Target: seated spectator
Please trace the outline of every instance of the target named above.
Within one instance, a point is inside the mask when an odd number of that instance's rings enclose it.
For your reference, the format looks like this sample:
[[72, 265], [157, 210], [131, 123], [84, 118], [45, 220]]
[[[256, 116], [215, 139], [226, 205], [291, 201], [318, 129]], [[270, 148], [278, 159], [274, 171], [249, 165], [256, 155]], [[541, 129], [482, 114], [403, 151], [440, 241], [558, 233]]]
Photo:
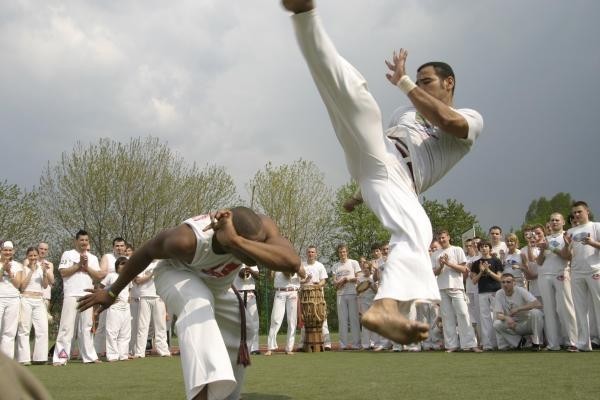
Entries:
[[539, 300], [524, 288], [516, 286], [514, 278], [510, 273], [504, 273], [501, 277], [501, 282], [502, 288], [496, 292], [495, 313], [494, 328], [496, 332], [499, 350], [506, 350], [519, 348], [523, 340], [523, 336], [531, 335], [532, 345], [532, 349], [536, 350], [540, 350], [543, 338], [543, 333], [544, 319]]

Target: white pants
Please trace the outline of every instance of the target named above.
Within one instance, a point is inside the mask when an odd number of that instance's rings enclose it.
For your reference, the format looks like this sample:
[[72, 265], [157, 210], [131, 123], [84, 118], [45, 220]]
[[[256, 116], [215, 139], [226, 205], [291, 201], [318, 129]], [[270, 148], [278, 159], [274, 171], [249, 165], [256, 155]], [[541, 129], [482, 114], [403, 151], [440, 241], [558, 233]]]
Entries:
[[287, 336], [285, 350], [287, 352], [293, 351], [295, 338], [295, 332], [297, 324], [297, 314], [298, 292], [297, 290], [291, 291], [282, 291], [276, 290], [273, 305], [271, 316], [271, 322], [268, 337], [268, 341], [267, 345], [269, 350], [274, 350], [278, 348], [276, 337], [283, 321], [284, 312], [287, 317]]
[[493, 321], [495, 298], [495, 292], [489, 292], [487, 293], [479, 293], [478, 296], [479, 300], [480, 320], [481, 342], [483, 349], [490, 350], [497, 347], [497, 343]]
[[[361, 345], [363, 349], [368, 349], [375, 346], [378, 341], [376, 333], [368, 329], [363, 325], [361, 328]], [[362, 315], [370, 308], [373, 302], [374, 298], [374, 294], [369, 294], [367, 295], [358, 295], [358, 304], [359, 314]]]
[[470, 323], [468, 308], [464, 291], [460, 289], [445, 289], [440, 291], [441, 301], [441, 313], [443, 326], [444, 344], [446, 349], [458, 349], [460, 343], [460, 348], [468, 349], [476, 347], [477, 343], [474, 330]]
[[247, 326], [247, 345], [250, 352], [259, 351], [259, 318], [258, 309], [256, 301], [256, 293], [252, 290], [247, 291], [239, 291], [240, 295], [244, 300], [248, 318], [246, 322]]
[[35, 331], [35, 340], [33, 356], [33, 361], [40, 362], [44, 362], [48, 361], [48, 321], [46, 305], [42, 298], [21, 297], [21, 310], [19, 322], [17, 344], [17, 361], [22, 363], [31, 362], [31, 356], [29, 339], [32, 325]]
[[436, 280], [432, 272], [428, 250], [432, 237], [431, 224], [416, 194], [410, 171], [393, 143], [384, 134], [380, 109], [368, 90], [365, 80], [356, 69], [340, 56], [322, 28], [317, 14], [313, 11], [293, 16], [298, 41], [315, 83], [326, 106], [338, 140], [344, 150], [347, 167], [353, 179], [358, 182], [365, 202], [381, 222], [392, 234], [390, 243], [391, 251], [386, 262], [376, 299], [390, 298], [401, 301], [408, 301], [416, 299], [439, 300], [439, 292]]
[[473, 324], [479, 324], [480, 318], [479, 304], [479, 300], [478, 293], [467, 293], [468, 303], [469, 317], [472, 325]]
[[543, 339], [544, 316], [542, 311], [538, 309], [534, 309], [529, 311], [527, 319], [517, 322], [516, 327], [512, 329], [508, 327], [505, 321], [495, 320], [493, 325], [497, 335], [498, 349], [504, 349], [515, 348], [518, 346], [522, 336], [531, 335], [533, 344], [538, 345], [542, 343]]
[[[77, 312], [77, 302], [80, 297], [64, 297], [59, 329], [56, 341], [53, 359], [53, 363], [58, 363], [65, 364], [70, 356], [73, 337], [77, 329], [77, 340], [81, 358], [84, 363], [94, 362], [98, 357], [93, 345], [92, 324], [92, 308], [88, 309], [82, 312]], [[76, 319], [79, 319], [76, 327]]]
[[108, 361], [123, 360], [128, 360], [128, 350], [131, 337], [131, 316], [129, 306], [129, 304], [120, 303], [110, 307], [106, 312], [106, 357]]
[[437, 304], [429, 303], [418, 303], [415, 305], [417, 314], [417, 320], [426, 323], [430, 326], [429, 335], [427, 339], [422, 342], [422, 346], [423, 350], [431, 350], [433, 349], [438, 350], [442, 348], [443, 336], [443, 332], [437, 324], [437, 320], [439, 313], [439, 307]]
[[107, 312], [102, 312], [98, 317], [98, 322], [94, 336], [94, 347], [97, 354], [106, 353], [106, 344], [107, 340], [106, 333], [106, 324]]
[[577, 329], [574, 306], [571, 291], [571, 285], [568, 275], [563, 274], [555, 275], [538, 275], [538, 283], [542, 298], [545, 326], [545, 331], [548, 348], [552, 350], [559, 350], [562, 340], [562, 330], [566, 335], [564, 343], [568, 346], [576, 346], [577, 340]]
[[9, 358], [14, 359], [15, 339], [17, 333], [20, 309], [20, 297], [0, 297], [0, 350]]
[[139, 301], [139, 309], [137, 327], [138, 328], [134, 356], [144, 358], [145, 356], [149, 329], [151, 318], [154, 324], [155, 346], [159, 355], [164, 356], [170, 355], [170, 351], [167, 343], [166, 324], [166, 310], [164, 302], [158, 297], [141, 297]]
[[205, 281], [192, 271], [184, 269], [176, 269], [166, 265], [155, 270], [155, 284], [157, 293], [164, 300], [169, 311], [177, 316], [176, 324], [179, 340], [181, 360], [187, 399], [192, 399], [208, 384], [208, 399], [239, 399], [245, 372], [243, 366], [236, 364], [241, 335], [241, 320], [237, 297], [230, 288], [210, 288]]
[[[350, 345], [356, 349], [360, 348], [360, 326], [358, 312], [358, 303], [356, 294], [348, 294], [346, 295], [336, 295], [337, 301], [338, 324], [340, 349], [344, 349]], [[352, 343], [348, 343], [348, 333], [349, 327], [352, 335]]]
[[600, 332], [591, 332], [588, 318], [588, 314], [593, 314], [596, 321], [600, 321], [600, 274], [596, 273], [583, 274], [571, 273], [571, 286], [576, 317], [578, 337], [577, 342], [577, 347], [582, 350], [591, 350], [591, 337], [600, 334]]
[[[135, 354], [137, 343], [137, 336], [136, 332], [138, 332], [139, 306], [140, 297], [131, 298], [129, 303], [131, 318], [131, 333], [132, 331], [131, 339], [129, 345], [129, 354]], [[144, 350], [146, 345], [144, 341]]]

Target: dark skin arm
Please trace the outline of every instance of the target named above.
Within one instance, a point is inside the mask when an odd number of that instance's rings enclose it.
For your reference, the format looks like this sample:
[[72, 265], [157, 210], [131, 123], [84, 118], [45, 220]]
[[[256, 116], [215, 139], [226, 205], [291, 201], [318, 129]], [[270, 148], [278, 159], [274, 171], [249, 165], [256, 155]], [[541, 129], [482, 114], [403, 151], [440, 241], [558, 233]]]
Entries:
[[[213, 221], [206, 229], [214, 229], [215, 233], [212, 240], [213, 251], [218, 254], [230, 253], [242, 261], [250, 265], [261, 264], [272, 269], [287, 272], [299, 272], [301, 268], [300, 260], [290, 243], [280, 235], [274, 223], [269, 217], [261, 216], [263, 228], [256, 240], [245, 239], [236, 233], [232, 220], [232, 212], [228, 210], [222, 210], [215, 214]], [[191, 263], [196, 251], [196, 236], [189, 225], [183, 224], [176, 227], [162, 232], [147, 242], [135, 252], [121, 271], [119, 277], [111, 287], [111, 292], [116, 295], [155, 259], [178, 259], [186, 263]], [[92, 294], [82, 297], [79, 301], [79, 309], [84, 310], [96, 304], [101, 304], [99, 312], [109, 307], [114, 302], [114, 298], [109, 295], [107, 290], [89, 290]]]

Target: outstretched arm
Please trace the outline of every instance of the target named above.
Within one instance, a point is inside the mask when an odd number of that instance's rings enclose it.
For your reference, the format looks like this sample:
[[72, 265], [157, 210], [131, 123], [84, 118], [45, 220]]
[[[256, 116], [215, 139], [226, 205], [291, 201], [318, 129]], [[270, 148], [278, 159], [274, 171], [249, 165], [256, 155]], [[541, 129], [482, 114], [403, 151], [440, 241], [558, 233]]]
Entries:
[[[469, 126], [467, 121], [461, 114], [454, 110], [448, 105], [432, 96], [424, 90], [412, 83], [406, 73], [405, 65], [408, 53], [405, 49], [401, 49], [397, 54], [394, 50], [391, 62], [386, 60], [385, 63], [390, 71], [385, 75], [392, 85], [398, 86], [404, 91], [417, 110], [422, 115], [435, 126], [440, 128], [444, 132], [463, 139], [467, 138], [469, 130]], [[426, 85], [430, 82], [425, 81], [417, 83], [420, 85]]]
[[117, 294], [124, 288], [138, 275], [155, 259], [164, 259], [175, 258], [180, 259], [188, 263], [192, 261], [196, 247], [196, 238], [191, 228], [185, 223], [174, 228], [163, 231], [140, 247], [131, 257], [120, 271], [118, 279], [112, 284], [110, 288], [90, 290], [91, 294], [85, 296], [79, 299], [78, 309], [81, 311], [97, 304], [101, 304], [100, 312], [108, 308], [115, 300]]

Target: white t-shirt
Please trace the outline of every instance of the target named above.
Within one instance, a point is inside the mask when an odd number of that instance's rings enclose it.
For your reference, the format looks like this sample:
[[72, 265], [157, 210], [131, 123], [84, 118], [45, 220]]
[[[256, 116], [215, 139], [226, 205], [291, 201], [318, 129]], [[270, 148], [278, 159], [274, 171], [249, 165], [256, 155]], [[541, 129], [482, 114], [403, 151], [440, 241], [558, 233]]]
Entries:
[[[463, 274], [448, 266], [444, 265], [440, 273], [437, 277], [438, 286], [440, 290], [451, 289], [460, 289], [464, 290], [463, 279]], [[451, 246], [445, 249], [440, 249], [433, 253], [431, 257], [432, 266], [436, 269], [439, 265], [439, 260], [444, 254], [448, 255], [448, 261], [455, 264], [465, 264], [466, 266], [467, 260], [465, 254], [462, 248], [455, 246]]]
[[587, 236], [597, 241], [600, 240], [600, 223], [590, 221], [590, 222], [569, 229], [568, 232], [572, 239], [571, 243], [573, 256], [571, 262], [571, 273], [578, 274], [600, 273], [600, 250], [589, 245], [585, 245], [582, 241]]
[[544, 252], [544, 262], [538, 270], [541, 275], [562, 275], [568, 265], [568, 261], [562, 258], [558, 254], [554, 253], [560, 251], [565, 247], [563, 232], [558, 233], [546, 236], [547, 248]]
[[492, 246], [491, 248], [491, 252], [492, 256], [494, 256], [500, 259], [501, 257], [501, 251], [503, 251], [505, 255], [506, 254], [508, 253], [508, 248], [505, 242], [501, 241], [497, 244]]
[[[352, 259], [348, 259], [343, 263], [339, 262], [335, 264], [332, 268], [332, 272], [334, 276], [334, 281], [336, 282], [344, 278], [350, 279], [355, 278], [357, 273], [361, 271], [361, 269], [357, 261]], [[356, 282], [346, 282], [343, 286], [337, 289], [337, 295], [356, 295]]]
[[10, 278], [14, 278], [17, 272], [23, 271], [23, 266], [18, 262], [14, 260], [10, 262], [11, 266], [10, 271], [10, 275], [4, 271], [4, 267], [3, 263], [0, 263], [1, 274], [0, 277], [0, 297], [19, 297], [20, 293], [18, 289], [11, 283]]
[[155, 269], [155, 276], [168, 269], [180, 269], [192, 271], [203, 280], [208, 287], [217, 290], [227, 290], [231, 285], [242, 264], [236, 257], [231, 254], [216, 254], [212, 249], [212, 242], [214, 231], [211, 229], [204, 231], [202, 230], [211, 223], [210, 215], [206, 214], [187, 219], [184, 223], [188, 225], [193, 231], [196, 237], [196, 251], [193, 260], [190, 264], [178, 259], [174, 259], [160, 260]]
[[[88, 294], [85, 289], [93, 289], [93, 283], [92, 279], [88, 273], [80, 271], [76, 271], [73, 275], [63, 278], [63, 291], [65, 297], [79, 297]], [[77, 250], [73, 249], [62, 253], [59, 270], [71, 267], [80, 261], [80, 254]], [[88, 259], [88, 268], [94, 270], [99, 271], [100, 269], [98, 260], [96, 256], [88, 252], [86, 252]]]
[[[137, 297], [148, 297], [155, 298], [159, 297], [156, 292], [154, 281], [154, 275], [149, 280], [141, 284], [133, 284], [136, 288], [136, 293]], [[144, 271], [137, 276], [142, 278], [147, 276], [153, 274], [154, 270], [158, 263], [158, 260], [154, 260]]]
[[[128, 284], [117, 296], [115, 303], [110, 307], [113, 309], [120, 310], [124, 310], [129, 308], [128, 302], [129, 296], [129, 290], [132, 284]], [[105, 279], [106, 287], [110, 287], [119, 277], [118, 273], [112, 272], [107, 275]]]
[[[494, 311], [508, 315], [512, 309], [519, 307], [537, 300], [535, 296], [524, 288], [515, 286], [512, 296], [507, 296], [503, 289], [497, 290], [495, 298], [495, 304]], [[516, 321], [522, 321], [526, 319], [530, 311], [522, 311], [511, 317]]]
[[276, 270], [274, 277], [274, 287], [282, 289], [285, 288], [289, 288], [300, 289], [300, 280], [299, 276], [295, 273], [289, 277], [284, 273]]
[[[237, 290], [255, 290], [255, 280], [251, 273], [247, 278], [241, 278], [238, 273], [235, 277], [233, 284]], [[259, 268], [256, 266], [250, 266], [251, 271], [255, 272], [259, 272]], [[245, 268], [245, 263], [241, 265]]]
[[323, 264], [316, 260], [313, 264], [303, 263], [306, 274], [311, 276], [311, 280], [305, 284], [318, 284], [321, 280], [329, 278], [328, 277], [326, 270]]
[[520, 268], [522, 261], [521, 257], [521, 253], [519, 249], [516, 249], [515, 253], [511, 254], [507, 252], [505, 254], [505, 259], [503, 273], [510, 273], [515, 279], [515, 281], [521, 282], [521, 287], [525, 280], [523, 272]]
[[424, 192], [443, 177], [468, 152], [483, 129], [483, 119], [477, 111], [470, 109], [456, 109], [467, 121], [469, 127], [466, 139], [461, 139], [443, 132], [437, 127], [432, 126], [419, 115], [414, 107], [401, 107], [394, 112], [390, 120], [389, 129], [384, 133], [389, 137], [395, 137], [401, 139], [408, 148], [413, 165], [413, 171], [417, 193]]
[[[43, 282], [43, 272], [41, 264], [38, 263], [36, 271], [34, 270], [27, 286], [23, 291], [32, 292], [43, 293], [44, 289], [42, 286]], [[23, 267], [23, 280], [31, 271], [29, 267]]]
[[108, 260], [108, 267], [106, 273], [106, 275], [100, 282], [102, 285], [107, 286], [106, 281], [106, 276], [111, 273], [111, 272], [115, 272], [115, 262], [117, 262], [117, 257], [112, 253], [106, 253], [106, 254], [102, 256], [102, 258], [106, 257]]

